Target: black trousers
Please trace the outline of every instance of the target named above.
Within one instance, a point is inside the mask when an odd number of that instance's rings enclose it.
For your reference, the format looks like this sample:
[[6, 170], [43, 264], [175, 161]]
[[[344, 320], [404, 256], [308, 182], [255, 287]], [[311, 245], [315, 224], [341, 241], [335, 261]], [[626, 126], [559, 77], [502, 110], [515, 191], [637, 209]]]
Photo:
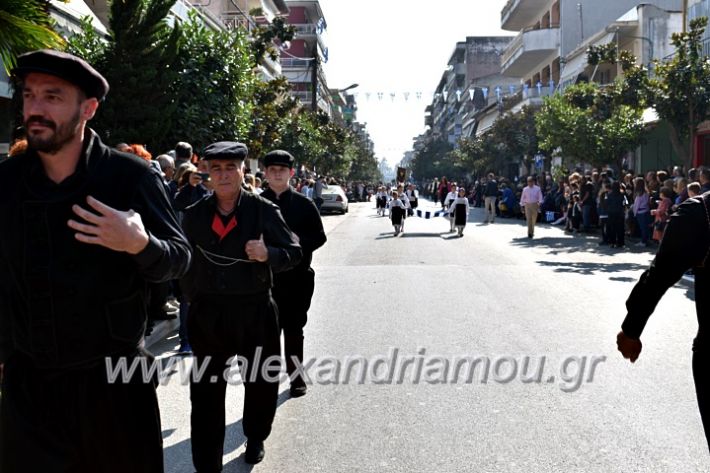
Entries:
[[625, 239], [625, 234], [624, 221], [625, 217], [623, 213], [619, 214], [613, 214], [613, 213], [608, 216], [606, 225], [607, 229], [607, 243], [623, 246]]
[[[69, 371], [41, 370], [27, 356], [15, 354], [5, 363], [0, 406], [0, 472], [5, 473], [163, 473], [162, 437], [158, 404], [154, 384], [139, 379], [140, 373], [127, 383], [123, 383], [120, 378], [113, 385], [107, 381], [105, 362], [90, 368]], [[127, 357], [129, 364], [138, 354]]]
[[[204, 374], [199, 378], [192, 377], [190, 395], [192, 406], [191, 418], [193, 463], [198, 472], [221, 472], [225, 432], [225, 395], [228, 380], [224, 371], [230, 369], [229, 359], [238, 355], [246, 360], [247, 365], [241, 372], [245, 393], [242, 424], [245, 436], [252, 440], [264, 440], [269, 436], [277, 406], [280, 365], [280, 350], [278, 316], [277, 308], [269, 294], [250, 298], [209, 296], [191, 303], [188, 318], [188, 326], [196, 370], [207, 364]], [[271, 369], [265, 373], [262, 366], [271, 358], [278, 361], [277, 365], [270, 363]]]
[[710, 450], [710, 374], [707, 369], [710, 365], [710, 349], [702, 347], [696, 342], [694, 345], [694, 350], [692, 362], [692, 366], [698, 404], [701, 417], [707, 442]]
[[303, 329], [307, 322], [307, 313], [310, 307], [313, 294], [314, 294], [315, 274], [312, 268], [308, 268], [308, 270], [298, 271], [290, 271], [286, 273], [281, 273], [276, 276], [275, 284], [273, 290], [273, 297], [278, 307], [279, 321], [279, 325], [285, 334], [303, 335]]

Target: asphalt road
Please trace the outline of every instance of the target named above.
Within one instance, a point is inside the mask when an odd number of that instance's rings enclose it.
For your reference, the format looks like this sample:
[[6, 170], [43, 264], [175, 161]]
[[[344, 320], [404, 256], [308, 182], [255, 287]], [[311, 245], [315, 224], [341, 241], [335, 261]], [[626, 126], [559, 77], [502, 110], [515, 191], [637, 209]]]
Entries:
[[[324, 217], [329, 241], [314, 259], [316, 290], [306, 332], [306, 358], [317, 358], [308, 371], [314, 382], [305, 398], [289, 399], [287, 383], [281, 386], [280, 404], [264, 462], [252, 468], [243, 462], [244, 440], [241, 429], [242, 386], [227, 389], [227, 438], [225, 443], [224, 472], [541, 472], [710, 472], [710, 457], [697, 410], [691, 371], [691, 342], [697, 328], [692, 291], [681, 284], [669, 290], [643, 335], [644, 351], [634, 366], [616, 352], [615, 339], [624, 315], [624, 300], [653, 254], [635, 249], [622, 252], [598, 247], [595, 239], [564, 235], [559, 227], [539, 226], [534, 240], [528, 240], [523, 222], [499, 220], [493, 225], [481, 225], [482, 209], [474, 209], [463, 239], [452, 237], [446, 219], [407, 219], [404, 235], [394, 238], [389, 220], [376, 216], [373, 204], [352, 204], [349, 215]], [[167, 473], [192, 473], [189, 433], [189, 390], [176, 373], [159, 388]], [[453, 367], [459, 360], [477, 361], [471, 383], [464, 368], [454, 384]], [[155, 347], [165, 361], [171, 358], [178, 341], [174, 335]], [[363, 358], [369, 365], [363, 384], [359, 384]], [[390, 367], [394, 367], [394, 383], [386, 380]], [[539, 381], [533, 376], [544, 362]]]

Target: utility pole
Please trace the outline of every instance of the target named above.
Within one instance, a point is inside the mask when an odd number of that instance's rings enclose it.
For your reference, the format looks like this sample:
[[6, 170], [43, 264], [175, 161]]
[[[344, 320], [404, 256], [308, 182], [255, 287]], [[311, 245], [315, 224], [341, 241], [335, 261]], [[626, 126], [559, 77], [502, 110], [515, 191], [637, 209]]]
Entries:
[[584, 33], [583, 12], [583, 7], [582, 3], [578, 3], [577, 6], [579, 14], [580, 28], [580, 44], [584, 42], [584, 37], [585, 39]]
[[688, 0], [683, 0], [682, 11], [682, 32], [685, 33], [686, 31], [687, 18], [687, 14]]

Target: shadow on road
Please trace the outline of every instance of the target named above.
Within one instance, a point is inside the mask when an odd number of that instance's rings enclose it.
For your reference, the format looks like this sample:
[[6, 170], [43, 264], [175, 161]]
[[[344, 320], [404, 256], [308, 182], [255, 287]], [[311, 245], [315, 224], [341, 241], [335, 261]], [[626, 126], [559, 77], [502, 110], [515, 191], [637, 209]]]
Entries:
[[595, 236], [561, 236], [559, 237], [536, 237], [531, 239], [524, 237], [514, 238], [511, 244], [521, 247], [532, 247], [546, 249], [550, 249], [549, 254], [554, 255], [581, 252], [611, 255], [619, 253], [642, 253], [655, 254], [656, 247], [640, 248], [633, 247], [617, 248], [612, 248], [608, 246], [599, 245], [599, 238]]
[[[189, 438], [164, 449], [164, 455], [165, 471], [175, 473], [188, 473], [194, 471], [192, 464], [191, 441]], [[231, 453], [243, 446], [247, 440], [243, 433], [242, 422], [242, 418], [235, 422], [226, 426], [225, 433], [225, 441], [224, 454], [226, 455]], [[224, 473], [247, 473], [252, 471], [255, 466], [244, 463], [244, 451], [239, 456], [225, 464], [223, 470]], [[278, 395], [277, 408], [290, 399], [289, 389], [286, 389]], [[163, 439], [170, 436], [174, 431], [173, 429], [167, 429], [163, 431]], [[265, 443], [266, 449], [266, 453], [268, 456], [268, 439]]]
[[[648, 266], [635, 263], [613, 263], [609, 264], [593, 262], [586, 263], [584, 262], [568, 262], [546, 261], [537, 261], [537, 264], [544, 267], [553, 267], [555, 272], [562, 273], [573, 273], [587, 275], [593, 275], [599, 273], [614, 273], [626, 271], [638, 271], [645, 270]], [[620, 278], [616, 278], [618, 281]]]

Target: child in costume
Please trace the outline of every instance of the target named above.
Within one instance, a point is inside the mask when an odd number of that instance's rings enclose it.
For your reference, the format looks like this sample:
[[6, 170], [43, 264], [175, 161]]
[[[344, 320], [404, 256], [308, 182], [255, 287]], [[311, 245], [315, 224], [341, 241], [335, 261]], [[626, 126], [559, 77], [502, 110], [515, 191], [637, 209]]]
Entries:
[[470, 209], [470, 205], [468, 200], [466, 197], [466, 191], [464, 187], [460, 187], [458, 190], [458, 196], [453, 200], [449, 206], [450, 217], [451, 217], [453, 224], [458, 232], [458, 237], [463, 237], [463, 231], [467, 222]]
[[406, 212], [406, 207], [404, 203], [400, 200], [399, 195], [397, 191], [392, 191], [392, 199], [389, 203], [390, 214], [390, 218], [395, 231], [394, 236], [398, 236], [403, 230], [404, 221], [404, 217]]

